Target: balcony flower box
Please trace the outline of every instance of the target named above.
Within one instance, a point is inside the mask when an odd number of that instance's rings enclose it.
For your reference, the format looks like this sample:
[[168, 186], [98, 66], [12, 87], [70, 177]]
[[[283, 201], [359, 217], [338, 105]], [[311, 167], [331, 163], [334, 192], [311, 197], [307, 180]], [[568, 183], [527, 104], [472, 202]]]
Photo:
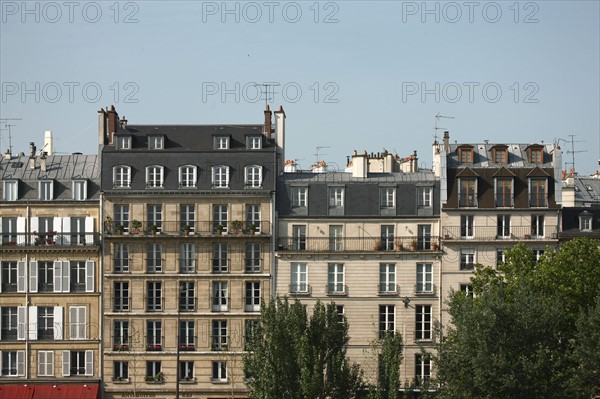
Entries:
[[165, 381], [164, 374], [161, 372], [160, 372], [153, 376], [147, 376], [145, 377], [145, 381], [149, 384], [163, 384]]
[[162, 349], [162, 345], [147, 345], [147, 350], [150, 351], [161, 351]]
[[124, 345], [114, 345], [113, 347], [113, 351], [128, 351], [129, 349], [129, 345], [128, 345], [122, 344]]
[[180, 351], [194, 351], [196, 350], [195, 345], [180, 345], [179, 348]]

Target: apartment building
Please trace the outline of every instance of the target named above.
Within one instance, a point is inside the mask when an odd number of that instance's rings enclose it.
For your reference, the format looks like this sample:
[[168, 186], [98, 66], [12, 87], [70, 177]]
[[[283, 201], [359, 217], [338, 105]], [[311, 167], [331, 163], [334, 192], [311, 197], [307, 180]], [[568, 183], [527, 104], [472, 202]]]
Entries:
[[561, 213], [561, 229], [559, 233], [559, 239], [562, 241], [577, 237], [586, 237], [600, 239], [600, 171], [591, 176], [578, 176], [573, 170], [568, 174], [563, 171], [563, 207]]
[[22, 154], [14, 156], [7, 152], [0, 161], [0, 360], [0, 397], [7, 398], [65, 397], [98, 398], [101, 377], [101, 290], [99, 224], [100, 171], [97, 155], [53, 155], [51, 133], [47, 131], [45, 144], [40, 152], [32, 142], [29, 156]]
[[99, 111], [99, 142], [101, 146], [104, 236], [104, 379], [107, 399], [136, 396], [169, 398], [176, 397], [228, 398], [246, 397], [242, 359], [246, 334], [259, 317], [261, 304], [271, 296], [272, 250], [275, 182], [283, 152], [285, 113], [281, 107], [276, 113], [273, 127], [271, 112], [267, 107], [264, 124], [248, 125], [129, 125], [113, 108]]
[[[444, 132], [443, 144], [434, 143], [434, 171], [440, 179], [441, 191], [441, 222], [442, 226], [441, 241], [444, 252], [442, 260], [442, 296], [445, 301], [451, 289], [471, 292], [470, 280], [476, 263], [496, 268], [504, 259], [504, 251], [521, 242], [532, 249], [536, 258], [540, 257], [547, 246], [558, 245], [559, 215], [562, 198], [562, 184], [560, 179], [562, 156], [560, 148], [547, 144], [449, 144], [449, 132]], [[449, 320], [444, 304], [442, 309], [444, 325]]]
[[345, 317], [349, 324], [348, 354], [351, 360], [360, 364], [369, 383], [377, 383], [378, 357], [372, 346], [387, 331], [396, 331], [404, 336], [404, 359], [401, 369], [401, 381], [415, 387], [431, 374], [431, 360], [421, 354], [420, 347], [433, 347], [433, 326], [440, 316], [440, 264], [441, 253], [439, 243], [439, 184], [432, 171], [418, 170], [416, 153], [402, 160], [386, 152], [378, 154], [355, 153], [345, 172], [328, 172], [324, 162], [317, 163], [311, 172], [294, 171], [293, 162], [289, 162], [290, 169], [278, 179], [277, 194], [278, 232], [275, 281], [276, 296], [289, 296], [312, 308], [317, 300], [336, 303], [340, 317]]

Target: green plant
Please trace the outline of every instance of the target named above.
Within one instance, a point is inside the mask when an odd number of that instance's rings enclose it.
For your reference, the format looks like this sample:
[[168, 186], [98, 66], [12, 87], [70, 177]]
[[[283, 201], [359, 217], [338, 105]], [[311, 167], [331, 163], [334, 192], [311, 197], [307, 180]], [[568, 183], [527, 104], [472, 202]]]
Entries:
[[135, 219], [131, 221], [131, 226], [133, 229], [137, 229], [141, 228], [142, 224], [141, 222], [136, 219]]
[[242, 229], [242, 222], [238, 220], [234, 220], [236, 221], [231, 222], [231, 225], [232, 229], [238, 231]]

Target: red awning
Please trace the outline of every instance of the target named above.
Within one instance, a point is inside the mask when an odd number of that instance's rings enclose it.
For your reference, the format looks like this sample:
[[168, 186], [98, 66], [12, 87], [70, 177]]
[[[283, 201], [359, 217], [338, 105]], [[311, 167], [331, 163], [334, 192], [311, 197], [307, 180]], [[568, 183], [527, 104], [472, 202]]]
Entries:
[[22, 399], [32, 399], [34, 394], [34, 386], [14, 385], [0, 385], [0, 398], [5, 399], [17, 398]]
[[57, 385], [36, 385], [33, 399], [75, 399], [73, 398], [82, 399], [97, 399], [99, 386], [98, 384], [74, 385], [55, 384]]

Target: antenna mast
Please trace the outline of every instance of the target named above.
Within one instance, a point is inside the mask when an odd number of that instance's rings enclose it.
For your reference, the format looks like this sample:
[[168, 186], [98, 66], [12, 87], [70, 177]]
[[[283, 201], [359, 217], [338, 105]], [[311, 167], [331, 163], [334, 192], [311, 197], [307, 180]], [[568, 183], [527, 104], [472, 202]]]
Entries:
[[435, 115], [434, 137], [434, 142], [437, 142], [437, 131], [446, 129], [448, 128], [442, 127], [438, 127], [438, 123], [440, 118], [449, 119], [456, 119], [452, 116], [445, 116], [440, 114], [442, 113], [439, 113]]
[[322, 155], [328, 155], [326, 154], [320, 154], [320, 149], [328, 148], [332, 148], [329, 146], [317, 146], [316, 149], [316, 153], [314, 154], [316, 157], [316, 161], [315, 165], [318, 164], [319, 160], [319, 156]]
[[574, 171], [575, 169], [575, 154], [578, 153], [587, 152], [587, 150], [581, 150], [575, 151], [574, 144], [576, 142], [583, 142], [581, 141], [575, 141], [574, 139], [575, 135], [571, 134], [568, 136], [571, 138], [570, 142], [571, 146], [571, 150], [566, 150], [567, 154], [571, 154], [571, 156], [572, 162], [566, 164], [571, 164]]
[[[257, 86], [263, 86], [265, 89], [265, 91], [260, 93], [264, 94], [265, 98], [265, 109], [268, 104], [269, 101], [273, 99], [269, 97], [269, 86], [275, 87], [273, 86], [278, 86], [281, 84], [272, 82], [266, 82], [268, 83], [258, 84], [254, 84]], [[274, 94], [274, 90], [273, 88], [273, 92]]]
[[[13, 153], [12, 148], [12, 142], [11, 127], [18, 126], [14, 124], [5, 124], [4, 126], [8, 132], [9, 146], [9, 150], [11, 154]], [[23, 119], [19, 118], [0, 118], [0, 122], [15, 121], [19, 121]]]

